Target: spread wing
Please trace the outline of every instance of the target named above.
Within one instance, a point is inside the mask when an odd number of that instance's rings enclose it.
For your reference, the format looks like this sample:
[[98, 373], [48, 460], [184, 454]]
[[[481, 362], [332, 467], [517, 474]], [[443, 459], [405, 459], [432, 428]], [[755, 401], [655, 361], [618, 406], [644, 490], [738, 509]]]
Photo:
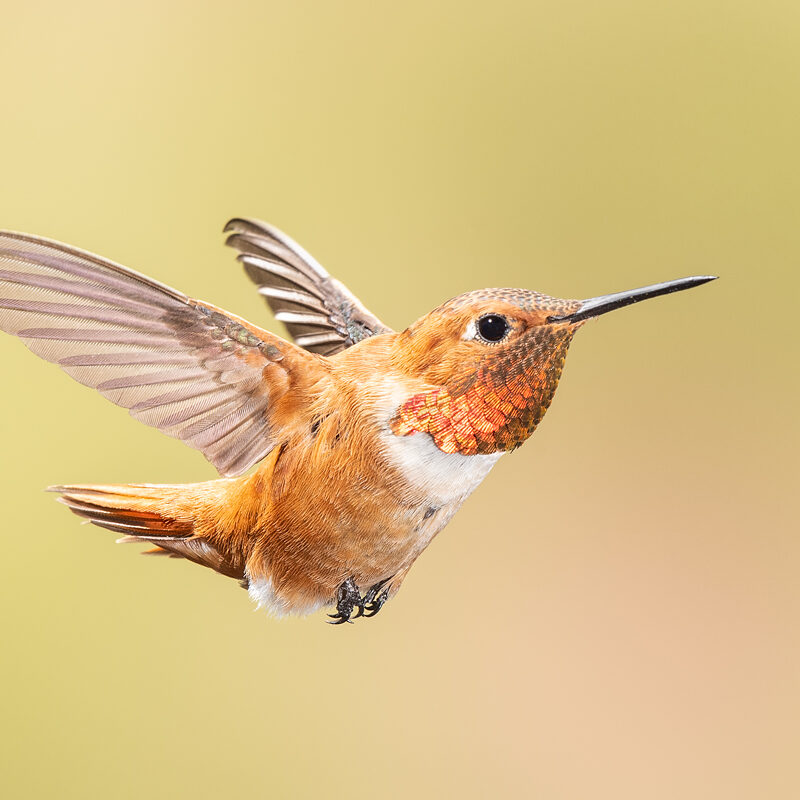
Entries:
[[233, 219], [225, 227], [225, 232], [232, 232], [225, 243], [241, 252], [238, 258], [277, 318], [284, 323], [297, 346], [329, 357], [369, 336], [392, 331], [369, 312], [342, 283], [331, 277], [317, 261], [289, 237], [270, 225], [256, 220]]
[[276, 443], [270, 427], [270, 410], [307, 372], [318, 373], [322, 360], [273, 335], [245, 323], [237, 318], [105, 259], [43, 238], [0, 231], [0, 329], [19, 336], [33, 352], [57, 364], [79, 382], [97, 389], [115, 404], [128, 408], [134, 417], [198, 449], [223, 475], [238, 475], [263, 458]]

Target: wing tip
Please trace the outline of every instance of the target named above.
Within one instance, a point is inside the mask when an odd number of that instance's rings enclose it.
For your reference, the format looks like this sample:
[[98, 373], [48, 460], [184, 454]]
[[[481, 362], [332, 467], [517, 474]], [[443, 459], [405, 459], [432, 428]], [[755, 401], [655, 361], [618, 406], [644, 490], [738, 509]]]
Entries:
[[252, 223], [249, 219], [242, 217], [234, 217], [228, 220], [222, 230], [223, 234], [232, 231], [238, 231], [240, 226], [247, 226]]

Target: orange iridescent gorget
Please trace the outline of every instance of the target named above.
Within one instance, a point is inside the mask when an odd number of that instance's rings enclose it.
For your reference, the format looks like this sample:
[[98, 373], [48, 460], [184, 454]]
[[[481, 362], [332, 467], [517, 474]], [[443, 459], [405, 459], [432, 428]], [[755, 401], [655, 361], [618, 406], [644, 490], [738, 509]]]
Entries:
[[459, 385], [448, 387], [438, 387], [415, 395], [405, 402], [391, 422], [391, 430], [397, 435], [428, 432], [443, 452], [467, 455], [484, 454], [516, 449], [531, 435], [547, 410], [556, 389], [575, 328], [567, 326], [553, 328], [549, 326], [529, 333], [506, 352], [492, 355]]

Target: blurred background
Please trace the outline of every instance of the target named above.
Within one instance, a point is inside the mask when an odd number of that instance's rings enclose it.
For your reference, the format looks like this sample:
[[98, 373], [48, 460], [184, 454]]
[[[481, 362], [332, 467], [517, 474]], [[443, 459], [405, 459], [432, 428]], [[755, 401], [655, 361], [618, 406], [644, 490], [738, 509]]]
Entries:
[[280, 332], [223, 242], [221, 227], [234, 214], [261, 217], [288, 231], [388, 323], [400, 329], [451, 295], [483, 286], [523, 286], [566, 297], [585, 297], [696, 273], [721, 275], [715, 284], [616, 313], [585, 327], [574, 342], [555, 403], [531, 443], [502, 461], [410, 573], [399, 596], [376, 619], [332, 628], [323, 617], [275, 621], [258, 612], [235, 583], [189, 564], [141, 558], [102, 530], [85, 527], [41, 489], [58, 482], [190, 482], [215, 477], [201, 455], [141, 424], [7, 337], [0, 338], [3, 544], [0, 572], [3, 641], [0, 667], [0, 793], [5, 797], [290, 797], [793, 798], [800, 795], [800, 539], [798, 528], [798, 261], [800, 257], [800, 7], [796, 2], [716, 0], [447, 3], [292, 2], [33, 2], [4, 8], [0, 69], [2, 76], [0, 224], [93, 250]]

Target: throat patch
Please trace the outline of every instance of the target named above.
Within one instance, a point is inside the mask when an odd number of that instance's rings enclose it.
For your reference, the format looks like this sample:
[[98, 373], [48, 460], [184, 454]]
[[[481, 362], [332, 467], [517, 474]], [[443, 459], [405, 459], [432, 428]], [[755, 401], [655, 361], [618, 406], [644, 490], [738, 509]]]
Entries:
[[516, 449], [531, 435], [543, 417], [553, 398], [563, 367], [572, 332], [567, 330], [556, 343], [551, 336], [546, 352], [534, 347], [523, 359], [516, 352], [509, 358], [492, 359], [482, 365], [472, 377], [457, 388], [439, 387], [414, 395], [401, 406], [390, 422], [390, 428], [395, 435], [402, 436], [418, 433], [429, 433], [442, 452], [466, 455], [486, 454]]

